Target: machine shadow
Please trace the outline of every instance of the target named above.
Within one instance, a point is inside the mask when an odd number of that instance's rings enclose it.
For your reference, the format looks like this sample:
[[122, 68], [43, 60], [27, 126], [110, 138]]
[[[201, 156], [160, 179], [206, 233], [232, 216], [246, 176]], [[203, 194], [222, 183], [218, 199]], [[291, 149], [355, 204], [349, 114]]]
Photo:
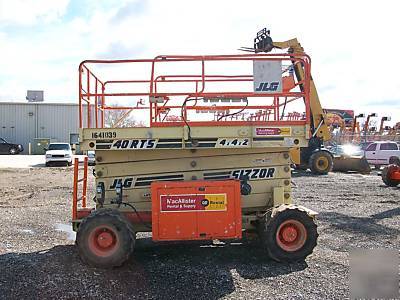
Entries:
[[395, 217], [400, 215], [400, 208], [395, 208], [393, 209], [388, 210], [372, 215], [371, 217], [374, 219], [382, 219]]
[[358, 233], [375, 236], [396, 235], [400, 234], [400, 230], [388, 227], [377, 223], [380, 219], [391, 218], [400, 215], [400, 208], [397, 208], [372, 215], [369, 217], [355, 217], [336, 212], [324, 212], [320, 213], [318, 218], [323, 222], [327, 222], [330, 226], [347, 232]]
[[119, 268], [108, 270], [99, 269], [86, 266], [81, 262], [74, 246], [70, 245], [56, 246], [48, 250], [29, 253], [8, 253], [0, 255], [0, 284], [0, 294], [6, 298], [53, 298], [56, 294], [62, 298], [103, 297], [101, 298], [178, 299], [184, 298], [191, 299], [216, 299], [232, 293], [235, 289], [234, 278], [240, 276], [249, 279], [268, 278], [300, 271], [307, 269], [307, 264], [303, 262], [290, 264], [281, 264], [270, 260], [257, 242], [249, 242], [218, 245], [191, 243], [167, 244], [157, 244], [152, 242], [150, 238], [143, 238], [137, 240], [137, 247], [133, 256], [125, 265]]
[[38, 163], [40, 164], [35, 164], [29, 166], [32, 168], [47, 168], [44, 163]]
[[312, 173], [311, 171], [301, 170], [292, 169], [291, 174], [292, 178], [299, 177], [314, 177], [329, 176], [327, 175], [317, 175]]

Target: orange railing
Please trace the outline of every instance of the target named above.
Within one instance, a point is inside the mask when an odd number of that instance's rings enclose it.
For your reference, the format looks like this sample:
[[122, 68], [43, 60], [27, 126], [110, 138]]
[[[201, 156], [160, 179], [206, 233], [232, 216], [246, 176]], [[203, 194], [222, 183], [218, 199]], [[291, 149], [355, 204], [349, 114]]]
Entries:
[[[244, 125], [248, 124], [289, 125], [299, 125], [308, 124], [310, 119], [310, 108], [309, 108], [311, 68], [310, 58], [306, 55], [288, 54], [243, 54], [239, 55], [187, 56], [159, 56], [153, 59], [119, 60], [86, 60], [79, 65], [79, 124], [81, 128], [106, 128], [106, 111], [123, 110], [142, 116], [140, 112], [147, 111], [146, 123], [149, 127], [195, 125]], [[254, 77], [249, 67], [256, 61], [278, 61], [286, 65], [282, 70], [282, 91], [254, 92], [253, 87]], [[89, 67], [99, 67], [99, 74], [108, 66], [119, 66], [123, 70], [117, 73], [118, 79], [100, 80]], [[304, 80], [296, 81], [291, 70], [294, 64], [301, 64], [304, 71]], [[184, 70], [179, 73], [180, 63], [198, 71], [196, 72]], [[139, 78], [120, 78], [130, 74], [136, 71], [140, 73]], [[290, 112], [287, 107], [295, 103], [303, 108], [297, 107]], [[234, 66], [240, 64], [241, 73], [237, 74]], [[223, 70], [222, 74], [215, 71], [217, 66]], [[136, 105], [127, 104], [136, 100]], [[211, 104], [210, 99], [217, 101]], [[106, 73], [106, 77], [114, 72]], [[295, 111], [305, 111], [299, 114]], [[225, 103], [228, 99], [232, 103]], [[119, 100], [118, 104], [113, 100]], [[146, 101], [148, 105], [142, 105]]]
[[[74, 172], [73, 191], [72, 214], [72, 220], [76, 220], [78, 217], [78, 202], [81, 202], [81, 208], [85, 209], [87, 206], [87, 186], [88, 164], [88, 158], [86, 155], [84, 159], [83, 170], [83, 177], [79, 179], [79, 159], [77, 158], [74, 159]], [[79, 191], [79, 183], [82, 183], [82, 196], [78, 197]]]

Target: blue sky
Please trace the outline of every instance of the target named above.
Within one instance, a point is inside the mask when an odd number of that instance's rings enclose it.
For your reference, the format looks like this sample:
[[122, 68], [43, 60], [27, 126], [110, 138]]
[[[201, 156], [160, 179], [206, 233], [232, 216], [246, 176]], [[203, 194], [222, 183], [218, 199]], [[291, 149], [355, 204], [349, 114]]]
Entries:
[[391, 115], [400, 122], [400, 80], [396, 73], [400, 68], [400, 61], [393, 56], [400, 47], [397, 31], [400, 24], [398, 13], [400, 6], [397, 1], [382, 0], [378, 6], [376, 1], [303, 1], [302, 7], [298, 1], [251, 1], [205, 0], [201, 1], [159, 0], [100, 0], [0, 0], [0, 101], [24, 101], [26, 89], [44, 89], [47, 102], [77, 102], [77, 66], [81, 60], [93, 58], [147, 58], [162, 54], [198, 54], [237, 53], [236, 49], [241, 46], [251, 46], [255, 32], [265, 26], [270, 27], [274, 40], [284, 40], [295, 37], [299, 39], [306, 51], [312, 58], [312, 71], [324, 107], [350, 109], [365, 113], [376, 112], [381, 115]]

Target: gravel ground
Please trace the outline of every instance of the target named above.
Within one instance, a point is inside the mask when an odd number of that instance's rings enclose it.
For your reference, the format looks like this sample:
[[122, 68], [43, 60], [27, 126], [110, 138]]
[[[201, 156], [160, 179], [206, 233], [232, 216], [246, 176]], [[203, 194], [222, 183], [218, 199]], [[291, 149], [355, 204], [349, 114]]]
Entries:
[[[45, 167], [45, 155], [24, 155], [21, 154], [17, 155], [0, 155], [0, 169], [3, 168], [26, 168]], [[74, 154], [73, 159], [76, 157], [82, 162], [84, 158], [84, 155], [75, 155]]]
[[315, 177], [308, 173], [294, 174], [294, 195], [296, 202], [318, 211], [319, 241], [313, 255], [304, 262], [292, 264], [280, 264], [270, 260], [260, 248], [257, 241], [249, 239], [243, 242], [229, 245], [191, 244], [154, 244], [147, 235], [141, 235], [133, 258], [121, 268], [107, 271], [88, 267], [80, 262], [68, 224], [70, 218], [72, 179], [72, 168], [36, 168], [32, 169], [0, 169], [0, 298], [41, 299], [51, 298], [68, 299], [94, 298], [115, 299], [214, 299], [218, 298], [235, 299], [341, 299], [349, 297], [348, 277], [349, 271], [348, 252], [355, 247], [370, 248], [399, 248], [400, 244], [400, 188], [386, 188], [377, 175], [366, 175], [333, 173], [326, 176]]

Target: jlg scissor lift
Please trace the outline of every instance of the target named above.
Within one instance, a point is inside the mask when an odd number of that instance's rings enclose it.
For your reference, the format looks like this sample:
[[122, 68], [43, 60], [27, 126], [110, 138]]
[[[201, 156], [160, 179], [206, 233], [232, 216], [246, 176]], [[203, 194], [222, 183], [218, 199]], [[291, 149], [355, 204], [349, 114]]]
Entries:
[[[78, 168], [76, 163], [74, 186], [73, 213], [73, 227], [77, 234], [76, 243], [81, 257], [87, 264], [103, 267], [120, 266], [133, 252], [137, 232], [151, 232], [154, 241], [240, 239], [244, 231], [258, 232], [267, 255], [278, 261], [292, 261], [301, 260], [308, 256], [316, 245], [318, 233], [314, 222], [315, 212], [302, 206], [293, 204], [291, 193], [291, 174], [289, 150], [294, 147], [306, 147], [312, 135], [310, 128], [310, 92], [311, 68], [310, 59], [305, 53], [255, 54], [193, 56], [165, 55], [149, 59], [119, 60], [86, 60], [79, 65], [80, 144], [81, 150], [94, 150], [96, 157], [96, 193], [94, 210], [86, 207], [86, 164], [83, 197], [78, 197]], [[107, 127], [107, 119], [114, 110], [126, 112], [117, 123], [122, 124], [121, 119], [132, 115], [139, 121], [144, 121], [147, 127], [129, 127], [121, 128]], [[305, 111], [304, 115], [294, 120], [290, 117], [294, 111]], [[298, 80], [293, 71], [302, 69], [302, 79]], [[125, 105], [114, 106], [117, 100]]]

